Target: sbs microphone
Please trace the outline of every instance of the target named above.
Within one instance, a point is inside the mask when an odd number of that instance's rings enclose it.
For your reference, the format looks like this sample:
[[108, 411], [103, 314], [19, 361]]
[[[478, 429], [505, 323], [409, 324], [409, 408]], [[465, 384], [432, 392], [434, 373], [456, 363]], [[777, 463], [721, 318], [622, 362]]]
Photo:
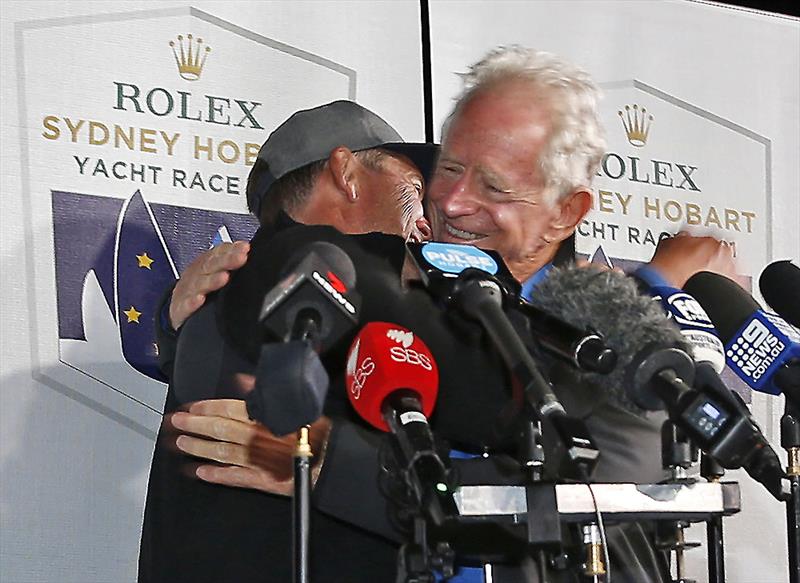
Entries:
[[[397, 400], [397, 393], [411, 393], [415, 402], [414, 409], [418, 414], [409, 414], [408, 419], [423, 421], [433, 412], [438, 391], [438, 368], [428, 348], [421, 339], [412, 332], [398, 325], [382, 322], [370, 322], [362, 328], [351, 345], [346, 364], [346, 382], [348, 398], [358, 414], [373, 426], [383, 431], [391, 431], [387, 417], [393, 418], [395, 412], [403, 413]], [[413, 402], [407, 399], [406, 404]]]
[[761, 310], [760, 305], [737, 283], [721, 275], [708, 272], [701, 272], [689, 278], [685, 287], [706, 309], [725, 343], [727, 365], [754, 390], [777, 395], [785, 391], [787, 396], [796, 400], [800, 381], [800, 331], [775, 314]]
[[768, 305], [788, 322], [796, 327], [800, 328], [800, 268], [787, 260], [774, 262], [766, 267], [759, 279], [759, 286], [761, 293]]
[[418, 503], [436, 523], [440, 524], [452, 510], [453, 504], [448, 469], [436, 449], [428, 418], [434, 409], [438, 388], [438, 367], [426, 344], [411, 331], [398, 325], [384, 322], [370, 322], [360, 330], [349, 351], [346, 366], [346, 386], [348, 398], [356, 412], [365, 420], [378, 429], [388, 432], [394, 437], [395, 454], [408, 488]]

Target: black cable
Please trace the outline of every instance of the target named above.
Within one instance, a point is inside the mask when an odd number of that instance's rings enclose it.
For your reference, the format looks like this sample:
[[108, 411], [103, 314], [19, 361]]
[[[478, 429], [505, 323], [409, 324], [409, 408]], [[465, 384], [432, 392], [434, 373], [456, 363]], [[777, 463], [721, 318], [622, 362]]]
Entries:
[[598, 527], [600, 534], [601, 542], [603, 549], [603, 554], [606, 565], [605, 583], [611, 583], [611, 572], [610, 555], [607, 540], [605, 526], [601, 512], [591, 484], [587, 480], [586, 484], [588, 487], [592, 499], [596, 517], [598, 522]]
[[423, 109], [424, 119], [425, 141], [434, 143], [433, 105], [432, 90], [431, 45], [429, 4], [428, 0], [420, 0], [421, 45], [422, 68]]

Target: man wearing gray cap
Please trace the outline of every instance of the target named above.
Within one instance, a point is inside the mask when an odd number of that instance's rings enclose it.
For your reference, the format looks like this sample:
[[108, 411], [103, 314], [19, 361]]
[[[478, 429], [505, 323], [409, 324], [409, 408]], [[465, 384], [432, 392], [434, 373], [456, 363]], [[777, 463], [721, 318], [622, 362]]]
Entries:
[[[405, 143], [397, 132], [377, 115], [351, 101], [336, 101], [323, 106], [295, 113], [272, 133], [262, 147], [248, 180], [247, 197], [249, 210], [264, 224], [272, 223], [282, 210], [297, 222], [305, 224], [328, 224], [345, 233], [383, 232], [418, 239], [423, 236], [419, 229], [428, 227], [422, 215], [421, 196], [422, 186], [418, 169], [408, 164], [408, 159], [418, 165], [431, 166], [434, 153], [432, 145]], [[361, 170], [373, 170], [356, 176]], [[358, 188], [362, 185], [381, 188]], [[388, 193], [383, 186], [390, 186]]]
[[[216, 405], [237, 407], [252, 382], [253, 363], [241, 354], [248, 351], [216, 325], [223, 302], [217, 293], [183, 327], [177, 342], [160, 341], [162, 369], [173, 370], [162, 427], [152, 463], [139, 561], [139, 582], [220, 581], [288, 581], [290, 577], [290, 520], [288, 500], [259, 492], [226, 488], [183, 476], [186, 458], [177, 456], [172, 447], [183, 448], [187, 435], [175, 442], [172, 428], [181, 426], [180, 404], [210, 397]], [[436, 148], [425, 144], [408, 144], [380, 117], [353, 102], [339, 101], [294, 114], [272, 133], [262, 147], [248, 179], [248, 205], [262, 225], [252, 242], [251, 261], [234, 277], [243, 282], [256, 272], [275, 272], [254, 258], [286, 260], [286, 252], [272, 252], [275, 237], [305, 231], [299, 225], [331, 225], [339, 231], [356, 234], [379, 232], [402, 236], [399, 248], [385, 251], [397, 257], [404, 239], [427, 240], [430, 231], [422, 212], [422, 173], [411, 161], [430, 168]], [[323, 573], [326, 581], [390, 580], [393, 576], [396, 548], [385, 540], [316, 512], [312, 523], [312, 573]], [[286, 465], [294, 438], [279, 439], [262, 428], [258, 435], [268, 456], [253, 463], [242, 460], [242, 465], [259, 468], [263, 489], [278, 494], [290, 493], [290, 465]], [[330, 422], [324, 417], [312, 426], [311, 440], [316, 452], [329, 435]], [[242, 417], [242, 427], [254, 428], [241, 410], [230, 410], [228, 417]], [[265, 276], [256, 274], [249, 281], [265, 282]], [[384, 269], [382, 259], [371, 268]], [[330, 236], [331, 229], [313, 232]]]

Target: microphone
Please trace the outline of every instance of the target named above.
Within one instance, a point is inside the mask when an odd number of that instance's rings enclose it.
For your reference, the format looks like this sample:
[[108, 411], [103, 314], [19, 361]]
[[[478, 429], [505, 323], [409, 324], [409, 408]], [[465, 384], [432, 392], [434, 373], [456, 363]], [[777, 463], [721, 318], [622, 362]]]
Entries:
[[695, 296], [707, 311], [725, 343], [727, 365], [749, 386], [756, 391], [777, 395], [782, 392], [797, 405], [800, 391], [800, 331], [775, 314], [761, 310], [760, 305], [737, 283], [721, 275], [708, 272], [700, 272], [691, 277], [685, 285], [686, 289]]
[[639, 415], [644, 410], [660, 410], [665, 407], [660, 397], [644, 385], [630, 383], [626, 371], [641, 366], [639, 352], [645, 349], [652, 367], [672, 365], [685, 376], [693, 376], [691, 361], [684, 358], [690, 347], [680, 331], [669, 322], [663, 310], [649, 298], [641, 294], [633, 279], [621, 274], [589, 266], [585, 267], [568, 266], [552, 269], [545, 280], [538, 285], [532, 301], [533, 305], [577, 327], [588, 327], [601, 333], [607, 346], [617, 353], [617, 366], [607, 377], [593, 372], [582, 373], [582, 378], [605, 387], [609, 401]]
[[648, 286], [647, 291], [653, 299], [660, 303], [668, 318], [677, 326], [689, 345], [693, 359], [696, 363], [705, 362], [710, 364], [717, 373], [721, 373], [725, 365], [724, 347], [711, 320], [699, 302], [685, 291], [667, 286]]
[[519, 298], [521, 286], [508, 269], [498, 252], [491, 250], [486, 250], [468, 245], [433, 242], [422, 243], [408, 242], [406, 246], [419, 272], [424, 285], [437, 297], [448, 299], [459, 274], [466, 269], [471, 268], [478, 269], [492, 275], [502, 285], [505, 296]]
[[566, 472], [575, 475], [585, 481], [590, 477], [599, 458], [599, 451], [583, 420], [568, 416], [562, 404], [556, 396], [549, 383], [541, 373], [531, 355], [502, 309], [503, 297], [501, 283], [484, 271], [469, 267], [458, 275], [448, 305], [458, 310], [462, 315], [479, 321], [504, 361], [507, 368], [516, 382], [516, 390], [521, 389], [523, 401], [539, 422], [547, 419], [565, 449], [566, 460], [558, 465]]
[[[542, 374], [503, 308], [527, 309], [519, 300], [520, 286], [497, 253], [466, 245], [438, 243], [407, 244], [427, 288], [450, 308], [454, 308], [464, 316], [479, 322], [498, 351], [515, 381], [515, 400], [519, 406], [524, 402], [539, 421], [548, 419], [552, 428], [565, 448], [564, 471], [584, 479], [591, 475], [599, 457], [599, 451], [584, 422], [569, 416]], [[606, 370], [616, 356], [603, 345], [601, 337], [593, 332], [579, 330], [529, 306], [527, 310], [536, 341], [541, 340], [536, 336], [541, 330], [544, 341], [539, 343], [579, 366], [588, 363], [590, 370]], [[505, 417], [520, 413], [517, 407]], [[566, 338], [558, 337], [560, 333], [572, 335]]]
[[269, 291], [264, 298], [258, 319], [267, 340], [287, 341], [294, 337], [307, 335], [319, 350], [325, 350], [334, 344], [356, 325], [360, 299], [352, 289], [356, 281], [356, 272], [352, 261], [342, 249], [329, 242], [317, 241], [303, 246], [288, 261], [280, 282]]
[[330, 347], [356, 326], [359, 300], [353, 289], [356, 279], [354, 264], [344, 251], [331, 243], [317, 241], [305, 245], [290, 258], [279, 282], [264, 297], [258, 320], [263, 337], [257, 366], [255, 390], [248, 393], [245, 400], [250, 418], [259, 421], [278, 436], [287, 435], [321, 417], [330, 379], [318, 355]]
[[411, 331], [398, 325], [384, 322], [370, 322], [361, 329], [350, 348], [346, 365], [346, 386], [348, 398], [356, 412], [371, 425], [394, 436], [395, 452], [407, 485], [418, 504], [426, 511], [436, 524], [441, 524], [454, 507], [448, 469], [436, 450], [434, 439], [428, 423], [428, 418], [434, 408], [438, 391], [438, 368], [430, 351], [423, 341]]
[[[743, 468], [780, 500], [785, 496], [787, 483], [778, 459], [745, 406], [724, 385], [710, 363], [695, 364], [688, 354], [689, 345], [681, 333], [652, 300], [640, 294], [633, 279], [618, 273], [589, 267], [553, 269], [545, 281], [538, 286], [534, 302], [571, 322], [584, 322], [602, 332], [607, 342], [619, 354], [619, 366], [607, 377], [585, 372], [583, 378], [604, 385], [610, 402], [638, 414], [645, 410], [666, 409], [673, 423], [680, 427], [707, 453], [728, 469]], [[577, 288], [581, 293], [564, 293]]]
[[788, 322], [796, 327], [800, 328], [800, 287], [800, 268], [787, 260], [774, 262], [766, 267], [759, 279], [759, 285], [761, 293], [768, 305]]
[[439, 243], [408, 243], [407, 247], [419, 270], [424, 284], [433, 294], [446, 300], [452, 295], [454, 286], [459, 274], [467, 268], [478, 269], [492, 275], [500, 288], [507, 308], [519, 311], [528, 320], [535, 341], [547, 352], [568, 362], [579, 369], [602, 373], [609, 373], [616, 365], [616, 355], [604, 342], [602, 337], [595, 331], [570, 324], [540, 309], [526, 301], [519, 299], [520, 285], [513, 277], [499, 254], [494, 251], [481, 249], [467, 245]]

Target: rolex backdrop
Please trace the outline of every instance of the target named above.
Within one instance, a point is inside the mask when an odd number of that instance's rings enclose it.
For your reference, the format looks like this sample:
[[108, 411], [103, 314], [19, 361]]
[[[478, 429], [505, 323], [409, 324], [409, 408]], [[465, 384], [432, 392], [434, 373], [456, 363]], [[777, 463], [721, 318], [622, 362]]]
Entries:
[[[257, 226], [245, 203], [246, 178], [260, 146], [272, 129], [293, 111], [337, 99], [352, 99], [378, 112], [408, 140], [422, 140], [426, 113], [434, 119], [436, 138], [460, 85], [457, 74], [495, 45], [517, 43], [556, 52], [588, 69], [605, 90], [602, 113], [610, 146], [596, 178], [595, 208], [579, 229], [579, 251], [592, 261], [629, 267], [649, 259], [660, 237], [683, 228], [715, 234], [733, 243], [750, 283], [772, 259], [800, 257], [800, 26], [796, 19], [692, 1], [536, 1], [524, 2], [430, 1], [431, 105], [425, 110], [423, 79], [423, 20], [419, 1], [195, 2], [2, 2], [2, 190], [0, 216], [2, 244], [0, 462], [0, 580], [5, 583], [134, 581], [148, 469], [167, 388], [155, 365], [154, 310], [160, 296], [197, 254], [220, 242], [249, 238]], [[743, 513], [725, 522], [729, 582], [775, 583], [787, 579], [783, 509], [744, 474], [731, 473], [743, 486]], [[737, 386], [777, 448], [782, 403]], [[688, 553], [690, 576], [705, 580], [704, 549]], [[703, 529], [693, 528], [688, 538], [704, 540]]]
[[419, 4], [410, 3], [316, 2], [126, 2], [4, 2], [2, 26], [3, 155], [2, 446], [2, 582], [113, 582], [134, 581], [148, 470], [167, 388], [155, 367], [154, 308], [166, 285], [174, 281], [192, 258], [218, 241], [249, 239], [257, 223], [246, 213], [246, 176], [264, 139], [291, 112], [337, 99], [353, 99], [379, 113], [407, 139], [422, 140], [423, 118]]
[[[800, 258], [800, 29], [799, 20], [704, 2], [621, 2], [594, 0], [564, 2], [431, 3], [434, 109], [437, 125], [446, 117], [460, 82], [455, 75], [495, 45], [516, 43], [552, 51], [586, 68], [605, 91], [601, 109], [609, 147], [595, 180], [595, 206], [578, 231], [578, 250], [591, 260], [625, 268], [650, 259], [660, 236], [685, 228], [696, 233], [710, 232], [735, 244], [740, 267], [756, 282], [761, 270], [774, 259]], [[743, 472], [727, 473], [742, 484], [742, 513], [725, 521], [727, 581], [758, 583], [787, 581], [785, 508]], [[785, 460], [779, 441], [779, 420], [783, 410], [782, 399], [751, 392], [729, 373], [723, 377], [749, 401], [762, 428]], [[705, 579], [705, 530], [695, 526], [686, 537], [703, 542], [703, 549], [686, 553], [690, 576]]]

